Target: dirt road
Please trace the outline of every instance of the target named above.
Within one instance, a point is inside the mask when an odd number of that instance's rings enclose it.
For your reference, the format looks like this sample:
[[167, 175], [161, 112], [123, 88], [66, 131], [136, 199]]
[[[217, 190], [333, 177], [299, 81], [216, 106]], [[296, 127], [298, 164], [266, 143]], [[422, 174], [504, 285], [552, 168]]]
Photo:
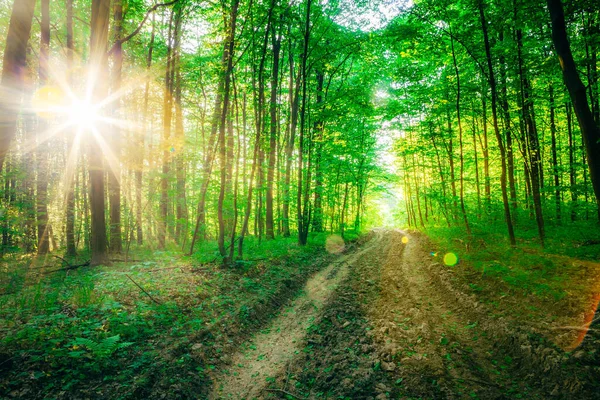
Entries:
[[598, 367], [580, 362], [539, 335], [528, 321], [495, 316], [492, 311], [464, 287], [469, 282], [462, 282], [432, 256], [429, 241], [422, 235], [390, 230], [380, 230], [373, 233], [371, 239], [358, 251], [342, 257], [310, 279], [301, 295], [262, 332], [242, 347], [231, 363], [217, 378], [211, 398], [377, 398], [474, 398], [489, 399], [512, 398], [600, 398], [597, 389]]

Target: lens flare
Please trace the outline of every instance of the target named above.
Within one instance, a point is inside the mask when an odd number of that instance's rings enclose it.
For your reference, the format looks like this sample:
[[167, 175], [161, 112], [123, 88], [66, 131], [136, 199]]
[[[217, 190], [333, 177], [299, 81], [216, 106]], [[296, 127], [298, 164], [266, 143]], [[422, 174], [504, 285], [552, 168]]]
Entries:
[[407, 244], [409, 240], [407, 236], [403, 236], [401, 240], [401, 241], [403, 244]]
[[455, 253], [449, 252], [444, 255], [443, 260], [444, 264], [448, 266], [455, 266], [458, 262], [459, 261], [458, 257]]

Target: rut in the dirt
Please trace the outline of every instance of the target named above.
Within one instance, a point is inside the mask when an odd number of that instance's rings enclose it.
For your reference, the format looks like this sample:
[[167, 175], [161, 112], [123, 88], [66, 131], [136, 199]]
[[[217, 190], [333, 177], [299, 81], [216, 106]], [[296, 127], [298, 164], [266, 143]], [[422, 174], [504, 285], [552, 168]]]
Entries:
[[[557, 348], [534, 334], [526, 324], [496, 318], [478, 298], [468, 292], [463, 286], [465, 282], [451, 282], [448, 269], [442, 266], [432, 254], [431, 243], [424, 235], [399, 231], [384, 231], [376, 249], [362, 256], [353, 263], [345, 282], [341, 283], [323, 312], [324, 317], [307, 335], [308, 344], [289, 367], [270, 387], [290, 390], [302, 398], [432, 398], [451, 399], [473, 398], [490, 399], [517, 398], [543, 399], [548, 398], [598, 398], [598, 394], [577, 381], [581, 367], [565, 365], [566, 355]], [[268, 395], [277, 398], [280, 393], [275, 392]]]
[[347, 276], [348, 268], [365, 253], [376, 247], [381, 238], [381, 234], [376, 234], [372, 240], [362, 249], [356, 252], [342, 256], [309, 279], [301, 293], [262, 331], [240, 347], [239, 351], [233, 356], [231, 364], [218, 374], [214, 379], [213, 390], [209, 398], [251, 399], [258, 397], [272, 379], [284, 372], [288, 364], [303, 347], [307, 329], [320, 318], [323, 308], [336, 288]]

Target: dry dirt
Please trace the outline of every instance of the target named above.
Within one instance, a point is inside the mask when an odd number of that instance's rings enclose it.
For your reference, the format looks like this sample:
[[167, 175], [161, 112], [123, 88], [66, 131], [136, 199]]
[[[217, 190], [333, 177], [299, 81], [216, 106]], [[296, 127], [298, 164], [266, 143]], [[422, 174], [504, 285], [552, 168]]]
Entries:
[[547, 398], [586, 399], [600, 398], [599, 386], [600, 368], [595, 355], [596, 342], [589, 341], [572, 353], [566, 352], [544, 337], [537, 322], [495, 314], [481, 299], [469, 291], [457, 273], [439, 264], [430, 253], [431, 246], [427, 238], [419, 234], [394, 230], [377, 230], [360, 250], [342, 257], [309, 280], [303, 293], [262, 332], [247, 343], [233, 356], [230, 368], [223, 370], [215, 382], [212, 398], [250, 399], [255, 398], [342, 398], [357, 399], [418, 398], [543, 399]]
[[215, 386], [209, 398], [213, 399], [222, 398], [249, 399], [256, 398], [270, 381], [283, 372], [287, 364], [304, 345], [304, 339], [307, 329], [319, 319], [324, 306], [337, 287], [347, 276], [348, 268], [365, 253], [376, 247], [381, 239], [381, 235], [377, 234], [362, 250], [342, 256], [337, 260], [318, 272], [307, 281], [302, 293], [271, 322], [264, 330], [242, 345], [240, 351], [233, 356], [230, 365], [214, 378]]

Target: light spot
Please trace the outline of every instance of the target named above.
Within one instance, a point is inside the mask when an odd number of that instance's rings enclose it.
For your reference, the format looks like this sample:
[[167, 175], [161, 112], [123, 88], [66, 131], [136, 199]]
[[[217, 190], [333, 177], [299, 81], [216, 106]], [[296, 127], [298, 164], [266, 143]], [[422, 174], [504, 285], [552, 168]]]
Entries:
[[33, 108], [38, 116], [48, 119], [54, 117], [56, 113], [56, 108], [62, 105], [65, 99], [64, 93], [59, 87], [53, 86], [43, 86], [34, 92], [31, 102]]
[[337, 254], [342, 253], [345, 248], [345, 244], [344, 240], [341, 236], [337, 235], [330, 235], [326, 240], [325, 246], [327, 251], [332, 254]]
[[401, 240], [403, 244], [407, 244], [409, 240], [407, 236], [403, 236]]
[[448, 266], [455, 266], [458, 262], [459, 261], [458, 257], [455, 253], [449, 252], [444, 255], [443, 260], [444, 264]]

